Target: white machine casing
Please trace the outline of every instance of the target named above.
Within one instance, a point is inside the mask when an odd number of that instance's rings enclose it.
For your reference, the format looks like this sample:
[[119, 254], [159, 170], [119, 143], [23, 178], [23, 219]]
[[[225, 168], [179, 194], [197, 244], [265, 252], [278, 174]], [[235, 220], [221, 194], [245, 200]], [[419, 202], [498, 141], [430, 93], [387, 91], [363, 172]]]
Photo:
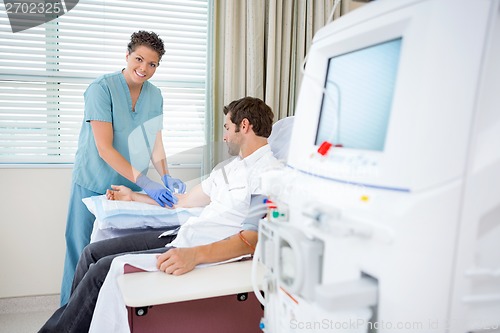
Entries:
[[[262, 177], [263, 185], [275, 206], [259, 229], [259, 258], [267, 269], [264, 332], [383, 332], [500, 332], [500, 92], [500, 0], [467, 1], [463, 0], [379, 0], [368, 4], [327, 25], [316, 34], [309, 53], [295, 113], [295, 119], [286, 172], [271, 172]], [[317, 153], [319, 144], [315, 142], [325, 90], [325, 79], [330, 58], [401, 37], [400, 54], [384, 148], [379, 151], [333, 147], [324, 155]]]

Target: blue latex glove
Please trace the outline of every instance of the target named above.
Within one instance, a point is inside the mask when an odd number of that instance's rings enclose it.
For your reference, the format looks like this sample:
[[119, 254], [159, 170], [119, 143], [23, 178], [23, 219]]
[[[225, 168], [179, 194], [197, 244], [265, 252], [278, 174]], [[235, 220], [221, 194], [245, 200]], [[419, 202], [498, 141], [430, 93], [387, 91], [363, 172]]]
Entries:
[[161, 206], [164, 207], [166, 205], [170, 207], [177, 203], [177, 199], [168, 188], [166, 188], [162, 185], [153, 181], [146, 176], [142, 174], [137, 178], [136, 184], [142, 188], [145, 192]]
[[186, 189], [186, 186], [184, 182], [177, 178], [174, 178], [167, 174], [165, 174], [162, 178], [162, 180], [166, 187], [175, 193], [185, 193]]

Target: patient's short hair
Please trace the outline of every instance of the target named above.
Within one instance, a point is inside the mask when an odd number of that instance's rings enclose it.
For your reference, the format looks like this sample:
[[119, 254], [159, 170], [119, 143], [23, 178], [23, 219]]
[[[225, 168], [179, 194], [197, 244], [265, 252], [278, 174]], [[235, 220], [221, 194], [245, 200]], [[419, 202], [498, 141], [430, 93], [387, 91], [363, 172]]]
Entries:
[[242, 121], [242, 120], [246, 118], [252, 126], [254, 133], [258, 136], [268, 138], [271, 133], [274, 115], [271, 108], [264, 102], [261, 99], [252, 97], [244, 97], [229, 104], [230, 105], [225, 106], [223, 111], [226, 116], [230, 112], [230, 119], [237, 127], [238, 132]]

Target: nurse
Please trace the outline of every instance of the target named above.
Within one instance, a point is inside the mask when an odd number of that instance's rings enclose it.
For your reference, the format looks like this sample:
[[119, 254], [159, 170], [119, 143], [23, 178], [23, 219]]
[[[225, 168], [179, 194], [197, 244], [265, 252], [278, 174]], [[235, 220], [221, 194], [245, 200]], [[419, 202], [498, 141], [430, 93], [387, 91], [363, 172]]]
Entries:
[[[184, 193], [186, 188], [183, 182], [169, 175], [161, 133], [163, 121], [163, 100], [160, 89], [148, 81], [154, 74], [165, 51], [163, 41], [153, 32], [139, 31], [132, 34], [126, 53], [126, 68], [119, 71], [101, 76], [90, 84], [84, 94], [85, 105], [83, 121], [74, 166], [66, 229], [66, 254], [61, 291], [61, 305], [67, 304], [70, 293], [74, 272], [83, 248], [89, 244], [95, 218], [82, 202], [83, 198], [104, 194], [112, 184], [124, 184], [135, 190], [143, 190], [160, 205], [172, 207], [178, 200], [171, 194], [175, 192]], [[161, 177], [163, 184], [152, 181], [146, 176], [150, 160]]]

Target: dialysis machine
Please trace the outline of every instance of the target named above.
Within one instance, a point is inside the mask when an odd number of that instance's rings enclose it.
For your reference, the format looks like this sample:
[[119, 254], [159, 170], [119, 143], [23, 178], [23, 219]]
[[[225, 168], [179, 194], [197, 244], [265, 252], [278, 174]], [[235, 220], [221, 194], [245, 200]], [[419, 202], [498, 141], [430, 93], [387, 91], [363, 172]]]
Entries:
[[379, 0], [368, 4], [326, 26], [316, 34], [309, 54], [297, 106], [288, 162], [285, 171], [267, 173], [262, 180], [270, 199], [268, 217], [260, 226], [257, 256], [266, 271], [263, 287], [265, 314], [261, 325], [264, 332], [453, 332], [500, 332], [500, 0]]

